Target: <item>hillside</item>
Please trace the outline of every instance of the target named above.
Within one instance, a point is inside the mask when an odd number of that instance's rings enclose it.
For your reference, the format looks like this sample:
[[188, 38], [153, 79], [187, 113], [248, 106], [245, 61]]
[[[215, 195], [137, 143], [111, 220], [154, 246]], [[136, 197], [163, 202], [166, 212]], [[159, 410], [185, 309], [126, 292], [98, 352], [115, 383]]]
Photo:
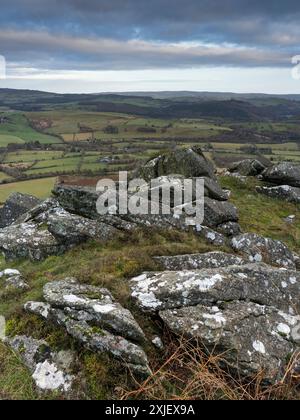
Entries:
[[156, 179], [161, 187], [170, 182], [173, 187], [182, 185], [183, 178], [204, 178], [205, 194], [203, 223], [187, 229], [185, 213], [179, 215], [173, 202], [171, 215], [132, 214], [98, 215], [96, 205], [99, 195], [95, 189], [61, 184], [55, 186], [52, 197], [42, 202], [32, 197], [15, 194], [9, 199], [0, 213], [0, 247], [5, 257], [0, 260], [0, 312], [6, 320], [6, 342], [0, 344], [0, 397], [6, 399], [169, 399], [173, 400], [210, 399], [299, 399], [297, 363], [299, 354], [298, 317], [299, 309], [300, 168], [298, 164], [284, 163], [268, 166], [252, 158], [231, 166], [227, 172], [218, 177], [211, 163], [197, 147], [168, 151], [140, 166], [137, 173], [151, 190], [150, 182]]
[[160, 117], [169, 118], [187, 118], [216, 117], [236, 121], [260, 121], [265, 119], [274, 120], [279, 118], [283, 119], [300, 116], [300, 95], [256, 95], [200, 93], [187, 93], [183, 92], [173, 95], [169, 93], [154, 94], [150, 92], [142, 94], [58, 94], [35, 91], [0, 89], [0, 107], [24, 111], [37, 111], [53, 109], [53, 107], [72, 107], [95, 111], [125, 113], [133, 114], [156, 118]]

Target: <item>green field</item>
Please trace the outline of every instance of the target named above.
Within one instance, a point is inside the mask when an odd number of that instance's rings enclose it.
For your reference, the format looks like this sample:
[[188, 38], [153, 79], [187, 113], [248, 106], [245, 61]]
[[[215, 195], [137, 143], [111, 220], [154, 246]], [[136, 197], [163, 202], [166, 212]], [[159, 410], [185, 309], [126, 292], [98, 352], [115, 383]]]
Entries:
[[46, 134], [37, 132], [36, 130], [31, 127], [29, 122], [25, 115], [21, 113], [10, 113], [1, 113], [1, 116], [7, 118], [7, 121], [0, 124], [0, 147], [6, 147], [8, 143], [13, 143], [32, 142], [39, 141], [40, 143], [47, 144], [57, 143], [61, 142], [59, 138]]
[[3, 185], [0, 185], [0, 204], [4, 203], [12, 192], [18, 192], [26, 194], [30, 194], [42, 199], [49, 197], [55, 183], [56, 178], [43, 178], [45, 179], [40, 179], [20, 182], [7, 184]]

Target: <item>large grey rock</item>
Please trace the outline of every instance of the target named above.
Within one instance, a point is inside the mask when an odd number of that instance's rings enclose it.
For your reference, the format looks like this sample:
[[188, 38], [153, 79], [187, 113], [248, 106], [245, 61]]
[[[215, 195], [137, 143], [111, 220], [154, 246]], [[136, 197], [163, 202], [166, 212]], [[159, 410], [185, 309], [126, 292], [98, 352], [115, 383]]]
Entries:
[[159, 310], [178, 308], [185, 306], [193, 306], [198, 304], [213, 305], [219, 301], [249, 300], [263, 305], [274, 306], [286, 312], [300, 310], [299, 296], [300, 290], [300, 275], [297, 271], [273, 268], [264, 264], [249, 264], [241, 266], [231, 266], [222, 268], [212, 269], [155, 272], [151, 273], [145, 273], [133, 279], [129, 283], [131, 290], [131, 294], [140, 308], [146, 312], [155, 312]]
[[107, 352], [127, 365], [138, 374], [144, 376], [150, 373], [147, 357], [144, 351], [137, 343], [146, 340], [143, 332], [129, 311], [116, 302], [108, 290], [90, 285], [80, 284], [74, 279], [67, 279], [46, 284], [43, 291], [46, 302], [27, 302], [24, 307], [26, 311], [37, 314], [50, 322], [54, 322], [66, 329], [67, 333], [87, 348], [93, 351], [102, 352]]
[[250, 233], [247, 233], [234, 237], [231, 242], [232, 249], [247, 255], [250, 262], [259, 262], [263, 261], [269, 264], [290, 269], [295, 269], [295, 263], [293, 254], [285, 244], [280, 241]]
[[4, 208], [0, 208], [0, 228], [6, 227], [12, 224], [19, 217], [26, 212], [39, 204], [40, 200], [33, 196], [19, 193], [13, 193], [7, 200], [3, 207]]
[[193, 254], [173, 256], [169, 256], [155, 257], [155, 258], [164, 269], [174, 271], [184, 270], [207, 269], [223, 267], [234, 265], [245, 265], [245, 260], [241, 257], [223, 252], [216, 251], [200, 254]]
[[68, 279], [64, 281], [51, 282], [45, 285], [43, 292], [46, 302], [53, 307], [77, 311], [81, 311], [85, 312], [88, 319], [96, 323], [102, 327], [106, 328], [127, 338], [142, 342], [145, 338], [141, 329], [133, 317], [131, 313], [114, 300], [112, 296], [108, 290], [90, 285], [80, 284], [73, 279]]
[[264, 380], [272, 381], [281, 379], [284, 373], [288, 356], [292, 354], [300, 344], [300, 316], [293, 316], [270, 306], [261, 305], [251, 302], [235, 301], [237, 302], [223, 302], [215, 306], [208, 307], [201, 305], [163, 311], [159, 312], [161, 317], [171, 330], [180, 336], [184, 335], [188, 338], [198, 339], [210, 354], [219, 354], [231, 367], [236, 369], [239, 374], [248, 376], [263, 372]]
[[266, 170], [262, 174], [265, 181], [279, 185], [289, 185], [295, 187], [300, 187], [300, 164], [293, 163], [287, 162], [282, 162], [277, 164]]
[[241, 175], [242, 176], [256, 176], [261, 174], [266, 168], [261, 162], [255, 159], [246, 159], [241, 161], [234, 163], [230, 166], [229, 171], [232, 173], [237, 173]]
[[26, 366], [30, 371], [37, 387], [45, 391], [61, 391], [65, 392], [70, 391], [74, 377], [68, 373], [55, 361], [57, 354], [52, 351], [47, 342], [40, 340], [36, 340], [30, 337], [24, 336], [18, 336], [6, 339], [6, 343], [20, 356]]
[[62, 242], [66, 242], [69, 244], [79, 244], [89, 239], [97, 240], [103, 242], [107, 241], [115, 237], [118, 232], [115, 228], [110, 225], [71, 214], [62, 209], [58, 209], [50, 213], [47, 220], [48, 229], [50, 233]]
[[0, 230], [0, 249], [7, 260], [23, 259], [27, 258], [35, 261], [39, 261], [51, 255], [61, 255], [66, 249], [64, 245], [60, 244], [57, 240], [49, 231], [34, 223], [23, 223], [19, 225], [12, 225], [6, 228]]
[[91, 239], [103, 242], [113, 238], [118, 233], [117, 229], [100, 221], [93, 220], [77, 215], [72, 214], [63, 209], [56, 200], [48, 199], [20, 217], [15, 223], [6, 228], [0, 230], [0, 249], [8, 260], [12, 260], [22, 258], [29, 258], [32, 260], [41, 260], [51, 255], [59, 255], [75, 245]]
[[183, 149], [179, 149], [160, 156], [147, 162], [136, 174], [137, 177], [141, 177], [147, 181], [161, 176], [174, 174], [183, 175], [185, 178], [202, 177], [204, 176], [216, 180], [214, 168], [211, 162], [208, 161], [203, 154], [200, 148], [193, 147], [195, 148]]
[[299, 310], [300, 274], [296, 271], [276, 268], [260, 263], [236, 266], [211, 269], [167, 271], [156, 273], [146, 273], [130, 281], [132, 296], [141, 310], [147, 313], [158, 313], [167, 326], [175, 333], [190, 339], [197, 339], [199, 344], [210, 354], [220, 356], [221, 364], [227, 362], [231, 368], [235, 368], [238, 374], [243, 376], [263, 374], [264, 380], [273, 381], [281, 379], [289, 359], [300, 347], [300, 321]]
[[282, 186], [269, 187], [261, 186], [257, 186], [256, 189], [257, 192], [265, 195], [272, 198], [276, 198], [282, 200], [298, 204], [300, 203], [300, 188], [293, 187], [288, 185], [280, 185]]
[[227, 202], [223, 202], [211, 199], [206, 196], [204, 203], [204, 220], [203, 225], [214, 228], [225, 223], [230, 222], [238, 222], [238, 212], [236, 207], [231, 203]]
[[56, 185], [54, 188], [53, 193], [62, 207], [69, 212], [89, 218], [94, 219], [98, 217], [96, 205], [99, 195], [95, 188], [60, 185]]

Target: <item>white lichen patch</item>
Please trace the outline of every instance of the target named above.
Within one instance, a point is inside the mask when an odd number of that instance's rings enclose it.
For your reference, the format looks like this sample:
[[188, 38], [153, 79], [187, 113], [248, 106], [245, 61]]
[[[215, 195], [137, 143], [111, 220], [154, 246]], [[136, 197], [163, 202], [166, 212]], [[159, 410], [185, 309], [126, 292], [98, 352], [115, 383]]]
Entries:
[[264, 345], [261, 341], [257, 340], [255, 341], [254, 341], [252, 345], [255, 351], [256, 351], [262, 354], [266, 354], [266, 350]]
[[64, 295], [63, 297], [64, 301], [70, 304], [81, 304], [86, 303], [86, 299], [81, 298], [73, 294], [68, 294], [70, 295]]
[[116, 306], [113, 304], [107, 304], [101, 305], [101, 304], [92, 305], [95, 312], [105, 314], [109, 313], [116, 309]]
[[4, 271], [0, 272], [0, 278], [5, 277], [20, 276], [21, 274], [18, 270], [14, 269], [5, 269]]
[[58, 390], [62, 390], [66, 392], [71, 388], [73, 378], [71, 376], [67, 375], [62, 371], [58, 369], [58, 368], [55, 364], [50, 362], [47, 360], [42, 363], [38, 363], [34, 372], [32, 376], [37, 386], [38, 387], [43, 390], [48, 390], [53, 391]]
[[287, 336], [289, 335], [291, 331], [290, 327], [286, 324], [281, 323], [279, 324], [278, 324], [277, 328], [276, 328], [279, 333], [284, 335]]

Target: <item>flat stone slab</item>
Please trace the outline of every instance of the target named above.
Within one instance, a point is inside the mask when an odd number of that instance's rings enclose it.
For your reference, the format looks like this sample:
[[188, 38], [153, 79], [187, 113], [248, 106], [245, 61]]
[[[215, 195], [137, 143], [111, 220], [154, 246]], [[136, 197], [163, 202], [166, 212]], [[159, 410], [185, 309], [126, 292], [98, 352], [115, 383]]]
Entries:
[[211, 252], [199, 254], [193, 254], [173, 256], [169, 256], [155, 257], [155, 260], [159, 262], [162, 267], [166, 270], [176, 271], [183, 270], [206, 269], [216, 268], [229, 266], [234, 265], [243, 265], [246, 263], [245, 259], [238, 256], [222, 252], [214, 251], [216, 252]]
[[166, 309], [179, 308], [185, 306], [193, 306], [198, 304], [213, 305], [219, 301], [249, 300], [264, 305], [274, 306], [283, 311], [291, 311], [300, 310], [299, 298], [300, 294], [300, 275], [297, 271], [282, 269], [276, 269], [261, 263], [213, 269], [169, 271], [146, 273], [132, 279], [129, 283], [131, 290], [131, 295], [135, 300], [140, 309], [145, 312], [155, 312]]

